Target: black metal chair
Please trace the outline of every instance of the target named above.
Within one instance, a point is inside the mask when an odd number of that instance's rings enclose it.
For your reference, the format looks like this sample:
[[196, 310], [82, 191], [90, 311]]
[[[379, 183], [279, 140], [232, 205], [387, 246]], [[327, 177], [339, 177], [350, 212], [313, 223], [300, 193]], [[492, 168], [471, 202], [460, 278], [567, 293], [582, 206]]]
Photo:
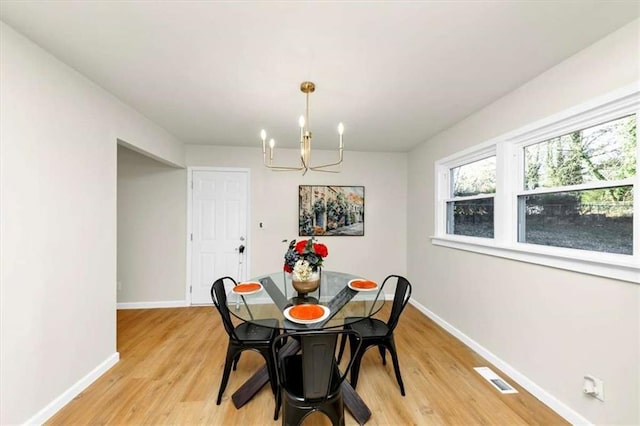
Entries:
[[[350, 350], [354, 359], [350, 374], [350, 384], [355, 389], [357, 384], [361, 361], [366, 350], [374, 346], [378, 347], [384, 365], [386, 365], [385, 349], [390, 352], [392, 359], [396, 376], [402, 396], [406, 396], [400, 370], [393, 334], [394, 330], [398, 323], [400, 316], [411, 296], [411, 284], [406, 278], [396, 275], [389, 275], [383, 282], [378, 294], [381, 292], [388, 280], [397, 279], [394, 299], [390, 315], [387, 322], [375, 318], [355, 317], [349, 317], [345, 319], [345, 329], [356, 330], [361, 336], [361, 343], [350, 340]], [[338, 363], [342, 357], [346, 342], [346, 337], [341, 338]]]
[[[311, 412], [320, 411], [327, 415], [334, 425], [345, 425], [344, 406], [341, 386], [353, 361], [353, 356], [343, 374], [339, 369], [335, 357], [338, 336], [348, 336], [355, 348], [359, 347], [359, 334], [352, 330], [322, 330], [320, 331], [304, 331], [279, 335], [274, 341], [272, 346], [274, 358], [278, 360], [278, 382], [280, 391], [277, 396], [274, 420], [278, 419], [279, 408], [281, 401], [283, 406], [282, 425], [299, 425]], [[301, 352], [287, 355], [284, 352], [291, 352], [282, 348], [280, 342], [292, 336], [291, 344], [300, 345]]]
[[265, 358], [270, 380], [272, 392], [276, 395], [277, 391], [277, 377], [275, 360], [272, 355], [271, 348], [272, 343], [279, 333], [279, 324], [277, 319], [265, 319], [252, 322], [244, 322], [237, 326], [233, 325], [227, 303], [225, 279], [236, 285], [236, 281], [230, 277], [224, 277], [216, 280], [211, 287], [211, 296], [214, 304], [220, 314], [225, 330], [229, 337], [225, 365], [217, 399], [217, 406], [221, 403], [222, 396], [228, 382], [232, 366], [235, 372], [242, 352], [246, 350], [253, 350], [258, 352]]

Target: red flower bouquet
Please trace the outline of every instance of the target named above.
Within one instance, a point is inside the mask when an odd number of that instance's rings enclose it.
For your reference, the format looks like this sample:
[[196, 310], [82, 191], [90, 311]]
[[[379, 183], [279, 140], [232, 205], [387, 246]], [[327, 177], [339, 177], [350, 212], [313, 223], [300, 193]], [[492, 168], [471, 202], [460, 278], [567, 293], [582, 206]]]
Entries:
[[284, 257], [284, 272], [293, 272], [297, 266], [299, 270], [302, 268], [307, 269], [311, 272], [316, 272], [323, 262], [323, 259], [328, 256], [328, 248], [323, 244], [314, 242], [313, 238], [299, 241], [293, 240], [290, 242], [289, 247]]

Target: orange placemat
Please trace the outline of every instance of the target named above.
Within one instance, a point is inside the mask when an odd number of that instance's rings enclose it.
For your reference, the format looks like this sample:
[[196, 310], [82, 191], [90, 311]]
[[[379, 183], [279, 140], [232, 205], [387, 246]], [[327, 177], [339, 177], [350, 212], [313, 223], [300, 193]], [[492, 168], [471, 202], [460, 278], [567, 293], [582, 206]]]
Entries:
[[234, 287], [233, 291], [237, 293], [243, 293], [254, 292], [259, 290], [262, 288], [261, 284], [257, 283], [243, 283]]
[[374, 282], [369, 280], [353, 280], [351, 283], [352, 287], [358, 288], [361, 289], [373, 289], [377, 287], [377, 283]]
[[323, 316], [325, 311], [321, 306], [312, 304], [303, 304], [292, 307], [288, 313], [294, 318], [302, 320], [312, 320], [317, 319]]

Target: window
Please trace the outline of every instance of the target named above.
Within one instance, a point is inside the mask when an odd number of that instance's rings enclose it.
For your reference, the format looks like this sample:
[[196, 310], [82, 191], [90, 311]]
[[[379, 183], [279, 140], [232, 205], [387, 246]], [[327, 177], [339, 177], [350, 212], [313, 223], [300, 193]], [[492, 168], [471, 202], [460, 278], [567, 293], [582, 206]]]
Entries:
[[637, 172], [640, 157], [637, 139], [637, 125], [640, 108], [640, 90], [636, 87], [629, 87], [514, 131], [436, 162], [436, 224], [433, 244], [467, 250], [640, 283], [640, 204], [636, 201], [640, 195], [640, 179]]
[[495, 180], [496, 175], [495, 156], [479, 160], [450, 169], [451, 198], [447, 203], [447, 233], [451, 234], [490, 238], [494, 238], [494, 206]]
[[523, 152], [524, 162], [523, 191], [518, 194], [518, 242], [633, 255], [633, 178], [636, 173], [636, 115], [630, 115], [524, 147]]

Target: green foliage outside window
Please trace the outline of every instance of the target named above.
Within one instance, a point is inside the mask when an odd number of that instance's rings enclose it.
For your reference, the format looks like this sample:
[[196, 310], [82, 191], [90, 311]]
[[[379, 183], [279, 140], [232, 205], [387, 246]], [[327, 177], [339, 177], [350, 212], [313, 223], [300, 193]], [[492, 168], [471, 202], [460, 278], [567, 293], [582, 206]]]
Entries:
[[[636, 117], [632, 115], [596, 126], [551, 139], [525, 148], [525, 189], [530, 190], [540, 187], [547, 188], [568, 186], [599, 181], [610, 181], [621, 180], [635, 176], [636, 170]], [[632, 186], [619, 186], [600, 191], [590, 191], [576, 192], [571, 196], [566, 195], [555, 200], [566, 206], [572, 206], [577, 210], [583, 205], [629, 202], [628, 214], [632, 214]]]

